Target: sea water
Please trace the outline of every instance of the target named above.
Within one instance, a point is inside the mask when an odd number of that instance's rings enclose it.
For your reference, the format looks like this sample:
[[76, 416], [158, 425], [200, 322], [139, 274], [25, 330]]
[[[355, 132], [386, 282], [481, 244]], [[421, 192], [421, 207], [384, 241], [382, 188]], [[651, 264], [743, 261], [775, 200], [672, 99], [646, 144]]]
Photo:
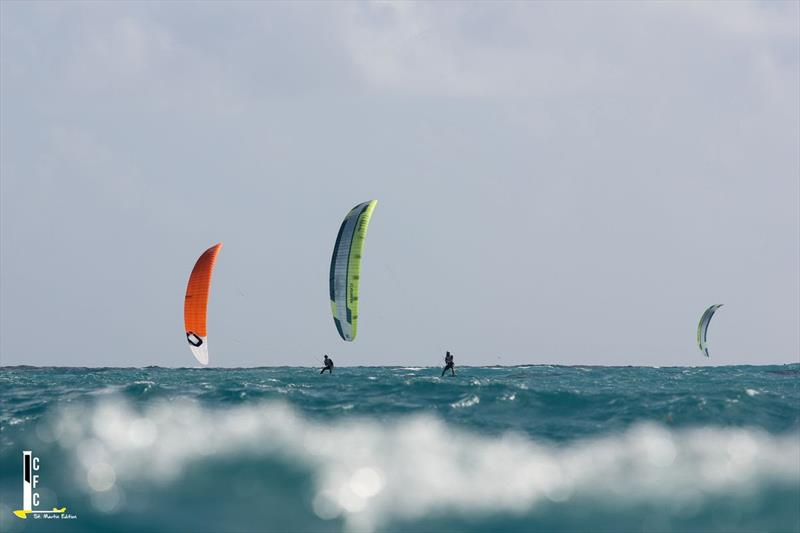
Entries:
[[[526, 366], [508, 367], [457, 367], [458, 375], [441, 377], [439, 368], [399, 367], [336, 368], [331, 376], [310, 368], [194, 369], [138, 368], [1, 368], [0, 375], [0, 528], [3, 532], [26, 531], [342, 531], [800, 531], [800, 365], [678, 368]], [[22, 452], [27, 449], [37, 458], [36, 491], [40, 509], [65, 508], [69, 519], [17, 518], [12, 511], [22, 508]]]

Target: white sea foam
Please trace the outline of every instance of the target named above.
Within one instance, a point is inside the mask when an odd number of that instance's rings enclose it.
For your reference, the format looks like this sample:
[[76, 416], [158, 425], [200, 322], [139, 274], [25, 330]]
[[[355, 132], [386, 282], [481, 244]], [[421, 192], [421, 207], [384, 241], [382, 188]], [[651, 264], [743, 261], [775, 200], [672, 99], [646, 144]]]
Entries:
[[[60, 443], [74, 454], [75, 478], [100, 512], [115, 512], [125, 495], [125, 484], [133, 481], [163, 483], [177, 479], [187, 467], [212, 457], [245, 456], [255, 460], [260, 456], [301, 462], [313, 471], [315, 486], [309, 506], [322, 520], [341, 517], [349, 530], [368, 531], [385, 528], [395, 519], [412, 520], [445, 511], [464, 514], [532, 511], [543, 504], [585, 498], [610, 501], [616, 506], [669, 503], [678, 513], [702, 504], [704, 499], [722, 494], [746, 494], [768, 483], [795, 483], [800, 476], [800, 439], [797, 432], [778, 436], [753, 429], [731, 428], [701, 428], [677, 431], [654, 425], [638, 425], [623, 433], [558, 445], [538, 442], [522, 435], [483, 436], [452, 428], [439, 419], [419, 414], [384, 423], [366, 419], [349, 418], [324, 423], [312, 421], [285, 404], [272, 402], [214, 409], [187, 402], [155, 403], [138, 412], [127, 404], [107, 401], [91, 408], [82, 417], [70, 418], [69, 428], [56, 428]], [[458, 401], [465, 407], [477, 396]]]
[[451, 408], [463, 408], [470, 407], [476, 405], [480, 403], [480, 398], [476, 395], [471, 395], [451, 404]]

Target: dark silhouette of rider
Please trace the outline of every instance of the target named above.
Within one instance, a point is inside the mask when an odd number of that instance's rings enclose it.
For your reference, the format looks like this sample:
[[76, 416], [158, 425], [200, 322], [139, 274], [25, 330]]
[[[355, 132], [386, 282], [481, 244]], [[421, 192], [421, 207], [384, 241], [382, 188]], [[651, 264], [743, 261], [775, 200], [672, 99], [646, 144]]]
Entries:
[[327, 353], [325, 356], [324, 354], [324, 366], [319, 374], [323, 374], [327, 369], [332, 375], [333, 366], [334, 368], [334, 363], [332, 359], [328, 357]]
[[443, 377], [448, 369], [452, 370], [451, 371], [453, 376], [455, 376], [454, 363], [454, 359], [452, 354], [447, 350], [445, 357], [445, 367], [443, 368], [441, 376]]

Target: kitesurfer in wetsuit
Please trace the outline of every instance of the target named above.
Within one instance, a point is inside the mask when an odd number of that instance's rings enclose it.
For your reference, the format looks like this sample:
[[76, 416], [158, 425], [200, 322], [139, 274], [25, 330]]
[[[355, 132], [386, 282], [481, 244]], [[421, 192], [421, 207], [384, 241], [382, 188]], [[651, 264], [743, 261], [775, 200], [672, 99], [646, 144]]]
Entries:
[[326, 355], [324, 355], [324, 366], [319, 374], [323, 374], [327, 369], [332, 375], [332, 371], [334, 366], [333, 360]]
[[448, 350], [445, 357], [445, 367], [443, 368], [441, 376], [443, 377], [448, 369], [452, 370], [451, 371], [453, 376], [455, 376], [453, 354], [452, 356]]

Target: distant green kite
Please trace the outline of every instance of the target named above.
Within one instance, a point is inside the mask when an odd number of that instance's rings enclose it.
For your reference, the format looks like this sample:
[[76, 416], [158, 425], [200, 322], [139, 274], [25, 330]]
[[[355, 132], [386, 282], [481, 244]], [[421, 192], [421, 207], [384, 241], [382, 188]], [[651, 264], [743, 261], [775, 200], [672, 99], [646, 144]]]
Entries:
[[354, 341], [357, 332], [358, 300], [360, 276], [360, 263], [367, 230], [371, 215], [377, 203], [377, 199], [356, 205], [345, 217], [337, 236], [330, 267], [329, 284], [331, 307], [335, 324], [338, 332], [344, 341]]
[[709, 307], [703, 314], [698, 325], [697, 334], [697, 340], [700, 350], [704, 353], [706, 357], [710, 357], [707, 346], [707, 332], [710, 321], [716, 310], [724, 304], [716, 304]]

